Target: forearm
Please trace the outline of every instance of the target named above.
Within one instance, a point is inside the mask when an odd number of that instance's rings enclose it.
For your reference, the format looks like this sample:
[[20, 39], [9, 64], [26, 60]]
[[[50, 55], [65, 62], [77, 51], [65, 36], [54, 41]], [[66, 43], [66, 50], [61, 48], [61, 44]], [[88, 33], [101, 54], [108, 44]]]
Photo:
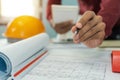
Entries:
[[120, 4], [119, 6], [120, 0], [102, 0], [100, 7], [101, 6], [100, 12], [99, 10], [98, 15], [102, 16], [103, 18], [103, 22], [105, 22], [106, 26], [105, 33], [106, 31], [106, 33], [105, 37], [109, 36], [112, 32], [112, 29], [117, 22], [119, 18], [120, 14]]
[[49, 22], [51, 20], [52, 18], [51, 5], [54, 4], [61, 4], [61, 0], [48, 0], [46, 11], [46, 16]]

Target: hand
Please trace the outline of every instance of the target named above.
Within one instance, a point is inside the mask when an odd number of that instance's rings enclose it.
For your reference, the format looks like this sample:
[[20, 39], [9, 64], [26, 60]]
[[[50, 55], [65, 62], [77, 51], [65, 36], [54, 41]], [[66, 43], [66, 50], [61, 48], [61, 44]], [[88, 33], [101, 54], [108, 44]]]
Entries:
[[102, 22], [102, 17], [97, 15], [95, 15], [95, 13], [91, 11], [86, 11], [78, 23], [74, 26], [73, 25], [72, 30], [74, 34], [78, 27], [80, 29], [78, 33], [74, 35], [73, 40], [75, 43], [79, 43], [82, 42], [87, 46], [91, 48], [97, 47], [98, 46], [103, 42], [105, 34], [105, 24], [106, 23]]
[[63, 34], [67, 32], [71, 29], [73, 25], [73, 21], [72, 20], [68, 20], [70, 21], [67, 21], [55, 24], [52, 22], [50, 22], [55, 31], [60, 34]]

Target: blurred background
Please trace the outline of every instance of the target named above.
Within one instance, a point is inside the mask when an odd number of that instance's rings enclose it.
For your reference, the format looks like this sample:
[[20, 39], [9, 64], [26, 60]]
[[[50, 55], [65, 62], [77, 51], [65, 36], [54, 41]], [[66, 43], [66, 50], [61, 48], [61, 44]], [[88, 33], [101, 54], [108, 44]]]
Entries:
[[[36, 17], [43, 21], [44, 24], [46, 28], [47, 32], [51, 38], [56, 37], [56, 33], [50, 26], [47, 20], [46, 19], [46, 5], [48, 0], [0, 0], [0, 38], [4, 38], [2, 35], [2, 34], [5, 30], [6, 28], [6, 26], [8, 23], [10, 21], [14, 18], [21, 15], [31, 15]], [[77, 5], [77, 0], [69, 1], [71, 0], [62, 0], [62, 4], [65, 5]]]

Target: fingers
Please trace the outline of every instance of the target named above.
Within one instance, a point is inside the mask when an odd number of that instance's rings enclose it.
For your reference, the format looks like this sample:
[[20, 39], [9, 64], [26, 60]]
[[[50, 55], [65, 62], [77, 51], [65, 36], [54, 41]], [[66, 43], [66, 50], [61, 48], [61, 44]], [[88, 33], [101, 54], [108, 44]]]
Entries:
[[76, 30], [76, 26], [73, 26], [71, 29], [71, 30], [74, 34]]
[[99, 32], [95, 35], [90, 38], [84, 42], [83, 43], [87, 46], [91, 48], [93, 48], [99, 46], [102, 42], [104, 38], [103, 35], [105, 35], [105, 32], [103, 31], [101, 31]]
[[80, 23], [76, 23], [76, 25], [71, 28], [73, 29], [71, 29], [74, 34], [75, 32], [77, 29], [77, 28], [80, 29], [82, 28], [82, 24]]
[[93, 18], [94, 18], [95, 14], [93, 11], [86, 11], [82, 17], [79, 22], [80, 23], [84, 26], [87, 22]]
[[[90, 38], [97, 34], [98, 33], [102, 31], [104, 31], [105, 27], [104, 23], [100, 22], [102, 23], [97, 24], [96, 26], [91, 29], [81, 37], [79, 41], [82, 42], [86, 41]], [[101, 28], [101, 26], [102, 26], [102, 27]], [[99, 38], [100, 38], [100, 37], [99, 36]]]
[[[93, 11], [86, 11], [78, 23], [74, 26], [73, 25], [72, 31], [73, 33], [78, 29], [76, 28], [81, 29], [82, 27], [83, 26], [92, 19], [94, 18], [95, 14]], [[87, 24], [93, 24], [91, 22]]]
[[[82, 38], [81, 37], [84, 39], [85, 36], [90, 36], [90, 34], [94, 34], [98, 32], [99, 30], [104, 29], [104, 25], [102, 28], [100, 24], [102, 22], [102, 17], [98, 16], [95, 16], [92, 20], [88, 21], [84, 27], [82, 27], [78, 34], [77, 36], [76, 34], [77, 38], [76, 39]], [[100, 28], [99, 26], [100, 25]], [[83, 36], [84, 37], [82, 37], [82, 36]]]
[[104, 22], [102, 22], [102, 17], [97, 15], [95, 15], [95, 13], [91, 11], [89, 11], [85, 12], [85, 13], [80, 20], [76, 25], [72, 27], [72, 32], [75, 32], [78, 28], [79, 30], [79, 32], [78, 33], [74, 35], [73, 40], [75, 43], [79, 43], [82, 42], [87, 46], [92, 48], [95, 47], [99, 46], [102, 42], [104, 38], [105, 34], [105, 26], [106, 26]]
[[[105, 30], [104, 32], [105, 27], [105, 23], [102, 22], [100, 23], [97, 25], [95, 25], [97, 26], [92, 29], [82, 37], [80, 39], [76, 40], [74, 38], [74, 42], [77, 43], [83, 42], [85, 45], [91, 48], [93, 48], [99, 46], [102, 42], [104, 38], [105, 34]], [[100, 30], [99, 28], [102, 26], [102, 27]]]
[[[95, 35], [97, 35], [97, 33], [102, 31], [103, 33], [105, 29], [105, 23], [101, 22], [99, 23], [94, 27], [92, 28], [82, 36], [80, 36], [81, 34], [80, 33], [74, 36], [74, 40], [76, 44], [77, 43], [88, 41], [87, 40]], [[81, 31], [80, 29], [79, 33]], [[103, 34], [102, 36], [104, 36]], [[99, 36], [99, 38], [100, 38], [100, 37]]]

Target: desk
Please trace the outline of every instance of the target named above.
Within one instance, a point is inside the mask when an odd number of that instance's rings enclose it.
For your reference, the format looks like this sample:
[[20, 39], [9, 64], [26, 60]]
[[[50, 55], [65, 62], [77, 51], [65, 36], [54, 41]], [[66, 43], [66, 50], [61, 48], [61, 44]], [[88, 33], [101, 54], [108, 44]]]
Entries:
[[111, 69], [111, 49], [99, 48], [90, 49], [86, 47], [81, 45], [69, 44], [50, 44], [48, 47], [48, 53], [49, 55], [44, 58], [38, 65], [25, 76], [22, 80], [119, 80], [120, 78], [120, 74], [118, 73], [113, 73]]
[[110, 49], [110, 47], [113, 48], [120, 48], [120, 40], [106, 40], [102, 43], [103, 44], [99, 46], [103, 48], [109, 47]]
[[[76, 49], [76, 46], [73, 44], [69, 44], [65, 46], [64, 43], [62, 47], [62, 44], [50, 44], [48, 47], [49, 51], [49, 55], [35, 68], [26, 76], [22, 79], [24, 80], [28, 80], [26, 79], [33, 80], [119, 80], [120, 78], [120, 74], [118, 73], [113, 73], [111, 69], [111, 49], [96, 48], [92, 49], [86, 48], [79, 45]], [[73, 45], [75, 46], [70, 46]], [[72, 47], [74, 48], [71, 48]]]

